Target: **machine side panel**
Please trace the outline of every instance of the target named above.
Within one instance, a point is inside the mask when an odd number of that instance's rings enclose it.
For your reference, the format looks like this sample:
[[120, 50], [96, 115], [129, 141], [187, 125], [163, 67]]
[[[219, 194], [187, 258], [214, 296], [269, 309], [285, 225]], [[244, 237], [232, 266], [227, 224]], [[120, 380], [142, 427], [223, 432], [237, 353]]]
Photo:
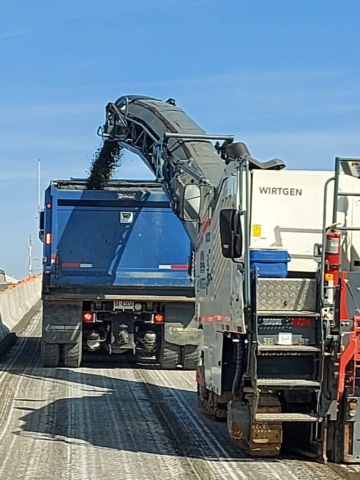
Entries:
[[258, 286], [258, 301], [257, 308], [258, 312], [263, 311], [274, 311], [278, 310], [283, 311], [315, 311], [317, 299], [317, 286], [315, 280], [303, 279], [259, 279]]
[[[289, 265], [289, 272], [316, 272], [318, 263], [314, 257], [314, 245], [322, 243], [322, 226], [324, 186], [326, 181], [333, 176], [332, 172], [302, 171], [283, 170], [279, 172], [257, 170], [252, 172], [252, 193], [251, 248], [283, 248], [288, 250], [291, 258]], [[352, 220], [353, 198], [344, 198], [339, 202], [338, 215], [338, 222], [347, 225]], [[333, 184], [329, 188], [327, 211], [327, 226], [332, 223]], [[343, 191], [356, 188], [351, 184], [353, 179], [341, 176], [341, 187]], [[343, 244], [344, 257], [348, 257], [352, 254], [349, 243], [349, 238], [344, 237]]]
[[243, 304], [243, 277], [238, 264], [224, 257], [222, 253], [219, 226], [219, 217], [221, 209], [233, 208], [237, 207], [236, 189], [237, 185], [236, 176], [225, 176], [216, 206], [208, 227], [201, 232], [197, 251], [197, 280], [196, 293], [199, 306], [198, 314], [202, 323], [204, 334], [205, 374], [205, 381], [209, 389], [221, 395], [222, 381], [222, 374], [221, 369], [223, 336], [227, 332], [245, 333], [246, 329], [244, 321]]

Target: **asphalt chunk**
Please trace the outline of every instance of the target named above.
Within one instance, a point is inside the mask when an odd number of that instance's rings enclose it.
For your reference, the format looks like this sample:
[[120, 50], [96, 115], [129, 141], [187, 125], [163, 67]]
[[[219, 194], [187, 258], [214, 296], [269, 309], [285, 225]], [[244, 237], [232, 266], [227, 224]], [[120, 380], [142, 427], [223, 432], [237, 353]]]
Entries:
[[98, 190], [103, 189], [106, 184], [111, 178], [116, 167], [120, 166], [121, 152], [121, 148], [118, 142], [106, 140], [101, 147], [99, 147], [94, 156], [94, 159], [91, 166], [90, 173], [87, 184], [88, 188]]

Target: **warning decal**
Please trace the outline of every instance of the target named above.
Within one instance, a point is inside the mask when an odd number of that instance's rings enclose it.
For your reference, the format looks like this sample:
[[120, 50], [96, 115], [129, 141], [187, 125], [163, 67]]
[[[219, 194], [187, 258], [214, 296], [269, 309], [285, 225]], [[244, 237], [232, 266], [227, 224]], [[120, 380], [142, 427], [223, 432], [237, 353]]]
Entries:
[[120, 223], [123, 223], [128, 224], [133, 223], [133, 212], [120, 212]]
[[253, 225], [253, 234], [252, 232], [253, 237], [260, 237], [261, 235], [261, 225]]

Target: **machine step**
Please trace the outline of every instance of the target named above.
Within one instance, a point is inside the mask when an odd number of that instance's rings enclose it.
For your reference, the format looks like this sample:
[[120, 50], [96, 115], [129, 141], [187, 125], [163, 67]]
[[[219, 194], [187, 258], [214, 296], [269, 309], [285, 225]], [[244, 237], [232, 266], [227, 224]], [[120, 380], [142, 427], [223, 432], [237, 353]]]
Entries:
[[309, 311], [304, 311], [282, 310], [258, 310], [257, 312], [257, 316], [260, 317], [311, 317], [313, 318], [320, 317], [320, 313], [319, 312]]
[[294, 388], [316, 388], [320, 387], [320, 382], [312, 380], [296, 379], [292, 379], [270, 378], [257, 378], [257, 386], [275, 387]]
[[319, 347], [314, 346], [296, 345], [258, 345], [258, 351], [261, 352], [288, 352], [311, 353], [316, 353], [321, 352], [321, 348]]
[[315, 414], [291, 413], [257, 413], [255, 419], [256, 422], [318, 422], [322, 421], [322, 418]]

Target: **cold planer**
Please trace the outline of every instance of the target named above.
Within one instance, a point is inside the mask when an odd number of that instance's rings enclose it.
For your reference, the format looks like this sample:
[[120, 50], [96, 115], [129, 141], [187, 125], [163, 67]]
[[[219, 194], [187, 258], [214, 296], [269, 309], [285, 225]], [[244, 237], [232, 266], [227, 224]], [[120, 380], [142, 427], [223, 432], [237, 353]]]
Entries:
[[[288, 274], [279, 278], [268, 278], [251, 264], [253, 234], [262, 226], [252, 224], [252, 197], [257, 171], [267, 172], [271, 178], [287, 178], [284, 164], [279, 158], [262, 163], [251, 156], [245, 144], [228, 135], [208, 135], [181, 110], [172, 98], [165, 102], [154, 98], [130, 95], [120, 97], [116, 102], [107, 104], [105, 125], [97, 130], [105, 142], [118, 142], [121, 147], [138, 154], [162, 185], [176, 214], [181, 220], [195, 249], [196, 305], [198, 325], [203, 331], [201, 360], [197, 370], [198, 398], [201, 410], [218, 418], [227, 418], [230, 435], [241, 443], [251, 456], [278, 457], [282, 445], [324, 461], [359, 462], [360, 456], [359, 424], [357, 407], [359, 391], [357, 369], [360, 323], [356, 307], [358, 274], [347, 272], [341, 261], [334, 267], [341, 273], [335, 282], [329, 267], [329, 246], [326, 209], [329, 202], [318, 187], [315, 193], [320, 201], [312, 206], [324, 210], [324, 222], [318, 224], [316, 232], [324, 232], [317, 252], [309, 256], [311, 263], [317, 258], [320, 266], [314, 271], [290, 268]], [[335, 199], [339, 196], [339, 168], [335, 173]], [[333, 220], [338, 216], [338, 205], [334, 203]], [[287, 204], [280, 199], [278, 208], [287, 208]], [[285, 230], [302, 230], [285, 226]], [[265, 196], [262, 209], [267, 209]], [[292, 217], [302, 214], [301, 208]]]

